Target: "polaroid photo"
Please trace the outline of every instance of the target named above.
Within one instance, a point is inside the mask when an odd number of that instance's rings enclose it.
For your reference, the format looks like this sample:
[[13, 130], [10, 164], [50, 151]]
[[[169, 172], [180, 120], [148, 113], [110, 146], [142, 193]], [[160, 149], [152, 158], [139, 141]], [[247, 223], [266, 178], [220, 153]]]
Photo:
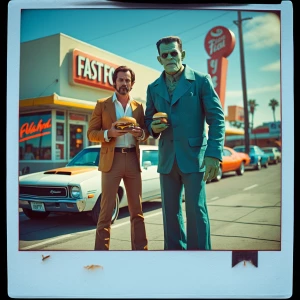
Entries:
[[[13, 0], [8, 3], [7, 68], [7, 184], [7, 257], [8, 295], [12, 298], [228, 298], [290, 298], [293, 293], [293, 228], [294, 196], [293, 192], [294, 140], [293, 32], [293, 6], [289, 0], [276, 4], [207, 5], [195, 4], [146, 4], [111, 1], [23, 1]], [[182, 64], [200, 74], [208, 74], [221, 102], [225, 118], [225, 136], [223, 158], [217, 178], [206, 183], [206, 201], [210, 225], [211, 251], [199, 250], [165, 250], [164, 226], [158, 165], [159, 139], [149, 138], [140, 144], [140, 165], [142, 172], [142, 205], [149, 251], [133, 251], [131, 225], [126, 188], [122, 180], [116, 196], [111, 222], [109, 251], [95, 251], [96, 228], [101, 209], [101, 173], [98, 169], [100, 154], [101, 143], [89, 140], [88, 129], [97, 100], [111, 97], [118, 86], [113, 81], [114, 70], [123, 64], [133, 69], [136, 77], [130, 91], [131, 97], [146, 107], [148, 86], [162, 76], [164, 69], [163, 59], [177, 62], [178, 54], [182, 59]], [[157, 41], [165, 36], [179, 36], [182, 42], [182, 51], [169, 51], [167, 43], [165, 57], [158, 52]], [[189, 91], [180, 113], [192, 122], [196, 111], [201, 105], [193, 91]], [[185, 228], [187, 223], [186, 190], [180, 199]], [[183, 83], [175, 75], [168, 85], [170, 90]], [[180, 121], [176, 115], [169, 115], [169, 130]], [[190, 142], [193, 147], [199, 146], [196, 135]], [[209, 136], [209, 125], [205, 132]]]

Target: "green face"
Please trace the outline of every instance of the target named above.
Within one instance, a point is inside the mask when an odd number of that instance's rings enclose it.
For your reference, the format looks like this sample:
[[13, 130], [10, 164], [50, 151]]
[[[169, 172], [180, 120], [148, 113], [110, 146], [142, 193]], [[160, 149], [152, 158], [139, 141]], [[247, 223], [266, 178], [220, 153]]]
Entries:
[[164, 69], [167, 73], [172, 75], [175, 74], [181, 69], [182, 65], [182, 60], [184, 59], [185, 55], [185, 51], [180, 51], [179, 47], [177, 42], [171, 42], [173, 43], [165, 44], [160, 44], [160, 54], [157, 58], [161, 65], [163, 65]]

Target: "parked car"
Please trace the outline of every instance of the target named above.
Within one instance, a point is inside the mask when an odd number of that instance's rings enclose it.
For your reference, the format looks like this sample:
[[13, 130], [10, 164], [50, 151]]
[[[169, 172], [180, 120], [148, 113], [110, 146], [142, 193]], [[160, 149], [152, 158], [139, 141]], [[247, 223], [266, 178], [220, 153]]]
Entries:
[[[254, 170], [259, 170], [263, 167], [267, 168], [269, 163], [269, 157], [259, 146], [255, 145], [249, 145], [249, 155], [251, 159], [250, 162], [249, 167], [256, 169]], [[245, 152], [245, 146], [235, 146], [233, 149], [238, 152]]]
[[268, 156], [269, 154], [269, 163], [272, 164], [279, 164], [277, 163], [281, 162], [281, 153], [277, 147], [262, 147], [262, 149]]
[[225, 146], [224, 146], [222, 158], [222, 162], [220, 163], [220, 167], [219, 172], [216, 178], [211, 181], [220, 181], [223, 176], [224, 173], [232, 172], [235, 171], [237, 175], [243, 175], [245, 170], [245, 167], [249, 165], [250, 163], [250, 157], [247, 153], [237, 152], [233, 149], [229, 147]]
[[[101, 173], [98, 169], [98, 165], [101, 145], [94, 145], [86, 148], [81, 151], [64, 167], [19, 176], [19, 207], [23, 209], [24, 214], [31, 219], [44, 219], [51, 213], [82, 213], [86, 212], [91, 218], [96, 225], [100, 211], [101, 191]], [[160, 189], [159, 174], [157, 173], [158, 157], [158, 146], [150, 145], [140, 145], [140, 163], [142, 167], [142, 201], [144, 202], [155, 199], [160, 197]], [[112, 223], [117, 219], [120, 208], [128, 206], [126, 191], [122, 180], [116, 195], [114, 211], [112, 217]]]

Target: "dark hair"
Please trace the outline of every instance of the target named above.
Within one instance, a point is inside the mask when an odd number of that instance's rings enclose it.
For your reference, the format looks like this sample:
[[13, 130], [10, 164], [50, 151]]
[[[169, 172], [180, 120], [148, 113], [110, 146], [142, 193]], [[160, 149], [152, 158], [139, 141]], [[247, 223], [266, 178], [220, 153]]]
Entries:
[[114, 85], [116, 82], [118, 72], [125, 72], [129, 71], [131, 74], [131, 82], [134, 83], [135, 81], [135, 75], [134, 71], [130, 68], [126, 66], [118, 66], [120, 67], [116, 68], [113, 74], [113, 77], [112, 77]]
[[159, 40], [158, 40], [156, 44], [159, 55], [160, 53], [160, 44], [165, 43], [163, 44], [168, 44], [173, 42], [177, 42], [179, 47], [179, 49], [182, 53], [182, 40], [177, 36], [169, 36], [162, 38]]

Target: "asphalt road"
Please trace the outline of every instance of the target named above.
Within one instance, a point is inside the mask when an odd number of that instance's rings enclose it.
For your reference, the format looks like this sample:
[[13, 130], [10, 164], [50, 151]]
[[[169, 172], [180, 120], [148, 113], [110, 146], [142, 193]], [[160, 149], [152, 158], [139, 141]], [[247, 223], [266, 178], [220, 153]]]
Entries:
[[[281, 250], [281, 164], [277, 165], [270, 165], [267, 169], [263, 168], [259, 171], [247, 170], [243, 176], [236, 176], [234, 172], [226, 175], [218, 182], [207, 183], [207, 201], [211, 225], [212, 250], [255, 250], [262, 251]], [[78, 250], [93, 251], [95, 235], [95, 225], [91, 224], [90, 219], [84, 215], [52, 215], [41, 221], [30, 220], [20, 211], [20, 237], [19, 246], [21, 251], [40, 250], [46, 251], [63, 250], [73, 251]], [[149, 242], [149, 250], [163, 250], [163, 231], [161, 205], [161, 199], [143, 204], [147, 235]], [[110, 250], [130, 250], [130, 226], [128, 208], [122, 208], [118, 218], [112, 226]]]

